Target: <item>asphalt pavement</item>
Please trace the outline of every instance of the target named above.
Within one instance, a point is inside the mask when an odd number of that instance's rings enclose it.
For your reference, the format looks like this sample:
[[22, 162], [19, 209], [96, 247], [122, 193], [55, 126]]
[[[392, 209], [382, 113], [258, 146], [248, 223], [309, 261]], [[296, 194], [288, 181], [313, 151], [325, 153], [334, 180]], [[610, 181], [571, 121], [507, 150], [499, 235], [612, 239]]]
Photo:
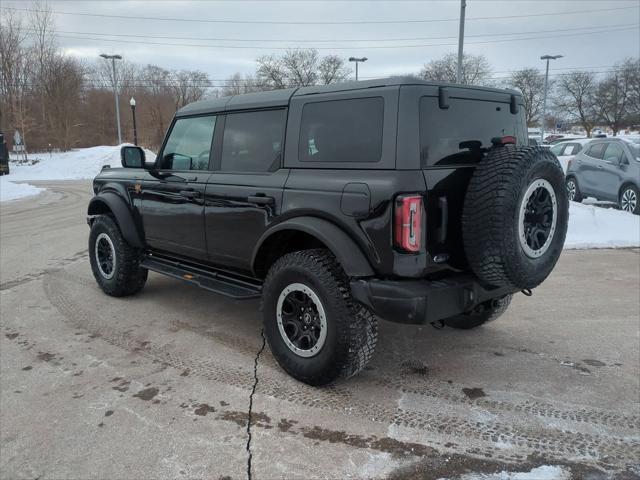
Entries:
[[543, 465], [558, 466], [576, 478], [640, 478], [640, 250], [565, 251], [551, 277], [529, 297], [517, 295], [507, 313], [494, 323], [471, 332], [381, 323], [379, 345], [373, 361], [358, 377], [319, 389], [298, 383], [280, 370], [263, 342], [258, 301], [234, 301], [153, 273], [141, 295], [117, 300], [101, 293], [92, 276], [87, 256], [86, 207], [91, 194], [89, 182], [44, 182], [47, 192], [35, 198], [0, 204], [0, 477], [109, 479], [172, 478], [244, 479], [301, 478], [457, 478], [466, 473], [525, 472]]

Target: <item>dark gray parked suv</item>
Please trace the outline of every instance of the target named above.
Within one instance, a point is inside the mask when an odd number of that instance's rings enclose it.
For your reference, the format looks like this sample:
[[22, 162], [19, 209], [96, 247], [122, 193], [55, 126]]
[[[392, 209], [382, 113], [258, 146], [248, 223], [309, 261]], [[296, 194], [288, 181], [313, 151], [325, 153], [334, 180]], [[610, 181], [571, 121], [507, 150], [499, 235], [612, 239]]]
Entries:
[[622, 210], [640, 215], [640, 136], [629, 136], [594, 140], [587, 145], [569, 162], [566, 177], [566, 183], [569, 199], [580, 202], [586, 196], [618, 203]]

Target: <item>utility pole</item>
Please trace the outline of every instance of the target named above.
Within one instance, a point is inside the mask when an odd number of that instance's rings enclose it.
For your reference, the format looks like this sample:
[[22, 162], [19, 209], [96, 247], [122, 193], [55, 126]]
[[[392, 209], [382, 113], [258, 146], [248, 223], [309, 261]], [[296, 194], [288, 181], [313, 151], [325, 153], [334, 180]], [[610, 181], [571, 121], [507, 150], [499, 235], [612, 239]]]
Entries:
[[466, 8], [466, 0], [461, 0], [460, 13], [459, 35], [458, 54], [457, 68], [456, 83], [461, 84], [462, 82], [463, 53], [464, 37], [465, 12]]
[[355, 62], [355, 77], [356, 83], [358, 80], [358, 63], [363, 62], [365, 62], [369, 59], [366, 57], [357, 58], [355, 57], [351, 57], [347, 60], [349, 60], [349, 62]]
[[544, 140], [544, 132], [546, 116], [547, 97], [548, 91], [549, 62], [551, 60], [558, 59], [564, 57], [561, 55], [554, 55], [556, 56], [548, 55], [544, 55], [539, 58], [546, 61], [545, 85], [544, 89], [543, 110], [541, 126], [541, 144]]
[[122, 142], [120, 119], [119, 105], [118, 96], [118, 88], [116, 70], [115, 64], [115, 60], [121, 60], [123, 56], [117, 55], [113, 55], [101, 54], [100, 57], [107, 59], [112, 61], [112, 65], [114, 92], [115, 100], [116, 116], [118, 139], [119, 146]]

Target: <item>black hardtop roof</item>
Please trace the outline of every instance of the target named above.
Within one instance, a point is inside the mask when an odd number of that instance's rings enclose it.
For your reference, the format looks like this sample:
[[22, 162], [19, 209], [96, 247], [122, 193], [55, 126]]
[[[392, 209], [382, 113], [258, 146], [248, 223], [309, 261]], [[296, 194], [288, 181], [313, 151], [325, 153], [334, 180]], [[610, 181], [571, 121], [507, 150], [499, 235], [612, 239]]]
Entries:
[[369, 89], [378, 87], [411, 85], [435, 87], [444, 87], [467, 91], [471, 96], [473, 91], [491, 93], [521, 95], [518, 91], [477, 86], [452, 84], [448, 83], [427, 81], [412, 77], [389, 77], [391, 78], [376, 79], [356, 82], [352, 81], [328, 85], [300, 87], [250, 93], [200, 101], [189, 104], [177, 111], [176, 116], [182, 116], [225, 111], [242, 110], [287, 106], [292, 96], [300, 96], [334, 92]]

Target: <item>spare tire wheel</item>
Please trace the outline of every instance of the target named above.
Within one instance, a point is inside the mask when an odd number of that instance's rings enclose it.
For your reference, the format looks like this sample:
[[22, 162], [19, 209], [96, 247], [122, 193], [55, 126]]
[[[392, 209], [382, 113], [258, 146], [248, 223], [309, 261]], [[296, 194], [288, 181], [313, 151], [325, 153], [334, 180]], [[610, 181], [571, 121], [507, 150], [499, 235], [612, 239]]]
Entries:
[[547, 149], [540, 147], [522, 147], [510, 145], [491, 149], [477, 166], [470, 181], [463, 205], [462, 229], [464, 248], [471, 269], [480, 280], [489, 285], [522, 289], [534, 288], [547, 278], [558, 260], [564, 244], [567, 229], [569, 205], [563, 171], [556, 157]]

